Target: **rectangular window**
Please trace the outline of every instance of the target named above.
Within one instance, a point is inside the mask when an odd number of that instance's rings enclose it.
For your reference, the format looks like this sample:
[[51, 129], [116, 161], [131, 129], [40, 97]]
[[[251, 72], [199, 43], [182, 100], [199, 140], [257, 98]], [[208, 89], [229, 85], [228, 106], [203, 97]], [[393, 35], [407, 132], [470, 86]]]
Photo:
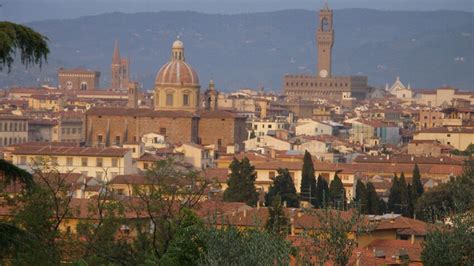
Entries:
[[166, 105], [169, 106], [173, 106], [173, 94], [166, 94]]
[[56, 157], [51, 157], [51, 164], [53, 165], [57, 165], [58, 163], [58, 158]]
[[81, 158], [81, 166], [86, 167], [84, 166], [88, 166], [88, 158]]
[[218, 141], [218, 146], [221, 146], [222, 144], [222, 139], [218, 139], [217, 143]]
[[116, 158], [112, 158], [112, 167], [117, 167], [118, 165], [118, 159]]
[[68, 166], [72, 166], [73, 164], [73, 157], [67, 157], [66, 165]]
[[120, 145], [120, 138], [121, 140], [120, 136], [116, 136], [115, 139], [115, 143], [116, 145]]
[[269, 174], [269, 178], [271, 179], [275, 177], [275, 171], [270, 171]]
[[183, 104], [184, 106], [188, 106], [189, 104], [189, 96], [188, 94], [184, 94], [183, 97]]
[[102, 167], [103, 165], [103, 158], [96, 158], [96, 166], [98, 167]]
[[162, 135], [166, 135], [166, 128], [160, 128], [160, 134]]
[[102, 143], [103, 139], [103, 136], [99, 134], [97, 137], [97, 139], [98, 143]]
[[76, 134], [77, 130], [76, 128], [72, 128], [72, 134]]
[[96, 174], [96, 178], [99, 180], [101, 180], [103, 176], [103, 172], [101, 171], [97, 171]]
[[117, 189], [117, 195], [122, 196], [124, 195], [124, 189]]
[[26, 165], [27, 163], [27, 157], [25, 156], [20, 156], [20, 164], [22, 165]]
[[144, 169], [148, 169], [149, 166], [148, 163], [144, 163], [143, 166]]

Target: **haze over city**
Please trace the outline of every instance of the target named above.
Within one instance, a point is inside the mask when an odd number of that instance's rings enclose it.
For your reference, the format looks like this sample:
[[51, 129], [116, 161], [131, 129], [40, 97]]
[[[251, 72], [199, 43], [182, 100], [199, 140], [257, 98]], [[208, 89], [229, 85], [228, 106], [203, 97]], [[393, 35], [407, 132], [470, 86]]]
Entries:
[[370, 266], [395, 265], [474, 265], [474, 28], [471, 1], [384, 1], [208, 0], [156, 1], [2, 0], [0, 7], [0, 265], [309, 265]]

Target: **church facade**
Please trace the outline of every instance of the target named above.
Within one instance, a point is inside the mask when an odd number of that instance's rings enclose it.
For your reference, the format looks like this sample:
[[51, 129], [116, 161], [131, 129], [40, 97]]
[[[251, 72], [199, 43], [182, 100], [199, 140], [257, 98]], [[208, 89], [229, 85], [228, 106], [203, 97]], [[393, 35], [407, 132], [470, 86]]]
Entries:
[[318, 54], [317, 71], [316, 75], [302, 75], [298, 74], [292, 75], [285, 75], [283, 79], [283, 90], [285, 95], [290, 99], [305, 99], [318, 98], [341, 99], [349, 99], [353, 98], [362, 99], [366, 98], [368, 88], [367, 84], [368, 80], [366, 76], [332, 76], [332, 49], [334, 44], [333, 11], [326, 5], [319, 13], [319, 25], [316, 32], [316, 38]]
[[243, 141], [247, 139], [246, 118], [231, 112], [219, 110], [216, 101], [217, 93], [211, 80], [209, 89], [205, 93], [209, 99], [203, 109], [200, 105], [200, 86], [197, 72], [185, 60], [183, 43], [178, 40], [173, 43], [170, 61], [161, 67], [156, 76], [154, 102], [154, 108], [137, 108], [137, 83], [129, 83], [128, 93], [129, 100], [126, 108], [102, 107], [92, 108], [85, 113], [85, 124], [86, 144], [90, 146], [122, 146], [123, 144], [139, 142], [144, 135], [154, 133], [164, 136], [169, 143], [196, 143], [206, 145], [216, 145], [216, 147], [224, 147], [230, 145], [236, 145], [238, 149], [243, 149]]

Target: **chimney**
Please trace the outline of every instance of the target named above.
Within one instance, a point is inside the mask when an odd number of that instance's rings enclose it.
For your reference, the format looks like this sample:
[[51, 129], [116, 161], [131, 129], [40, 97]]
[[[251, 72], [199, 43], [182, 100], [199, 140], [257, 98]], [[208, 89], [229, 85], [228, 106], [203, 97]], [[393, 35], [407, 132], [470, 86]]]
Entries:
[[261, 209], [260, 208], [260, 201], [257, 201], [257, 210]]
[[386, 160], [389, 160], [390, 159], [390, 155], [388, 153], [386, 156]]
[[247, 213], [247, 211], [245, 208], [243, 211], [243, 217], [246, 217]]
[[362, 255], [361, 252], [357, 252], [356, 262], [356, 266], [360, 266], [360, 262], [361, 256]]
[[414, 156], [411, 156], [411, 161], [414, 161]]
[[415, 235], [413, 232], [411, 235], [411, 243], [412, 245], [415, 244]]
[[294, 236], [295, 234], [294, 222], [294, 218], [292, 218], [290, 219], [291, 227], [291, 236]]
[[287, 208], [287, 202], [285, 200], [283, 203], [283, 207], [286, 208]]
[[232, 212], [232, 216], [235, 216], [236, 215], [236, 211], [235, 208]]

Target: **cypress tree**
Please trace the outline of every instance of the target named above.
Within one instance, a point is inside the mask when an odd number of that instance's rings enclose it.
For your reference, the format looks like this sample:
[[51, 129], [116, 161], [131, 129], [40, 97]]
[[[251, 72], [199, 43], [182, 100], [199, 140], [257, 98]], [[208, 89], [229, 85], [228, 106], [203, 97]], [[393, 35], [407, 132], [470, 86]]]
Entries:
[[376, 192], [374, 185], [370, 182], [368, 182], [366, 187], [367, 195], [367, 213], [370, 214], [381, 214], [380, 207], [380, 200]]
[[400, 199], [401, 197], [400, 213], [404, 216], [409, 217], [410, 215], [410, 203], [411, 205], [410, 199], [410, 195], [407, 183], [403, 172], [402, 172], [399, 180], [400, 188]]
[[331, 181], [329, 189], [329, 196], [330, 200], [334, 207], [339, 209], [344, 208], [346, 202], [345, 191], [343, 184], [340, 178], [336, 174], [333, 180]]
[[389, 211], [397, 213], [400, 213], [399, 209], [401, 209], [399, 207], [401, 203], [401, 194], [399, 181], [397, 175], [395, 174], [392, 180], [392, 185], [390, 189], [390, 192], [387, 206]]
[[361, 213], [366, 214], [367, 212], [367, 193], [365, 184], [360, 180], [357, 180], [356, 185], [356, 191], [354, 200], [359, 207], [361, 212]]
[[283, 237], [287, 235], [289, 230], [289, 224], [288, 219], [285, 215], [280, 195], [276, 195], [273, 199], [271, 205], [268, 210], [269, 210], [269, 217], [266, 223], [265, 227], [267, 231], [273, 234], [279, 235]]
[[411, 186], [411, 191], [410, 191], [412, 199], [413, 199], [413, 203], [416, 203], [416, 200], [423, 194], [424, 190], [423, 185], [421, 181], [421, 177], [419, 168], [417, 164], [415, 164], [413, 171]]
[[329, 192], [328, 185], [327, 181], [320, 175], [319, 175], [317, 180], [317, 184], [316, 191], [317, 191], [315, 196], [316, 196], [315, 206], [319, 207], [323, 207], [327, 204], [329, 196]]
[[300, 191], [301, 200], [311, 202], [312, 204], [315, 202], [316, 188], [316, 182], [314, 166], [311, 154], [307, 151], [305, 151], [303, 165], [302, 174], [302, 178], [301, 182]]
[[278, 169], [278, 175], [274, 178], [273, 183], [270, 187], [268, 192], [265, 196], [266, 206], [270, 206], [273, 200], [277, 195], [281, 197], [281, 202], [286, 202], [288, 207], [292, 207], [296, 208], [299, 207], [299, 199], [295, 188], [294, 183], [288, 170], [289, 169]]
[[256, 176], [255, 169], [249, 162], [248, 158], [245, 158], [240, 161], [235, 158], [232, 162], [229, 167], [231, 171], [229, 178], [227, 182], [228, 186], [223, 195], [224, 201], [231, 202], [245, 202], [251, 206], [255, 206], [258, 200], [258, 192], [256, 191], [255, 184]]

